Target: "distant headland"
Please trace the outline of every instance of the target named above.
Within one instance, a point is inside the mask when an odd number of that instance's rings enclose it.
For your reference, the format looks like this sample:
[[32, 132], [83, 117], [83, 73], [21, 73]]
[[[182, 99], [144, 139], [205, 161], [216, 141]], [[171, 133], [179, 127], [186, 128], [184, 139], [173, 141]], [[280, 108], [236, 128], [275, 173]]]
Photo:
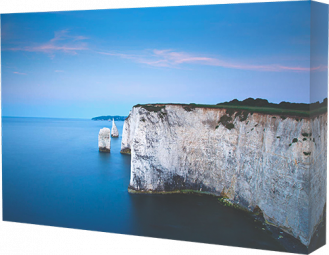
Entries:
[[128, 117], [126, 116], [112, 116], [108, 115], [110, 116], [100, 116], [92, 118], [92, 120], [97, 121], [106, 121], [115, 119], [113, 120], [117, 121], [123, 121]]

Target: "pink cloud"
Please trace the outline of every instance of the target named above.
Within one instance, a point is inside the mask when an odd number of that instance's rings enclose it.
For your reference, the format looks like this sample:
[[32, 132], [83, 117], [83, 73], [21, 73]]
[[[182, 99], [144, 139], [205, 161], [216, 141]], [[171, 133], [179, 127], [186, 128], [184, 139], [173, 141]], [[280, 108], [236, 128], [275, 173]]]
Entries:
[[109, 52], [96, 52], [99, 54], [113, 56], [115, 56], [126, 59], [136, 59], [140, 57], [140, 56], [128, 54], [117, 53]]
[[[205, 65], [216, 66], [226, 68], [246, 70], [265, 71], [275, 72], [284, 71], [302, 71], [300, 72], [306, 71], [325, 70], [328, 68], [324, 66], [313, 67], [311, 68], [307, 67], [291, 66], [286, 66], [274, 64], [266, 65], [256, 65], [241, 63], [230, 62], [222, 60], [215, 58], [199, 56], [192, 55], [182, 52], [174, 52], [170, 50], [154, 50], [154, 54], [161, 57], [165, 59], [168, 65], [176, 65], [186, 63]], [[158, 62], [152, 62], [156, 64]]]
[[68, 29], [63, 30], [54, 32], [55, 36], [50, 40], [51, 42], [63, 40], [69, 39], [73, 41], [77, 41], [90, 39], [88, 37], [82, 36], [71, 35], [70, 36]]
[[85, 40], [89, 39], [89, 37], [81, 36], [74, 36], [73, 39], [74, 37], [74, 41]]
[[295, 72], [324, 71], [329, 67], [325, 66], [310, 67], [292, 66], [287, 66], [276, 64], [261, 65], [244, 63], [239, 63], [241, 62], [223, 60], [218, 58], [197, 55], [184, 52], [177, 52], [170, 49], [161, 50], [156, 49], [151, 51], [146, 51], [141, 55], [136, 55], [120, 53], [110, 52], [97, 52], [101, 54], [118, 57], [126, 59], [129, 59], [135, 62], [144, 64], [156, 67], [160, 67], [179, 68], [181, 65], [186, 64], [204, 65], [221, 67], [224, 68], [244, 70], [264, 71], [271, 72], [288, 72], [286, 71]]
[[5, 50], [14, 51], [40, 52], [44, 53], [49, 54], [54, 57], [55, 52], [62, 52], [74, 55], [78, 54], [77, 53], [77, 51], [87, 50], [88, 48], [86, 43], [80, 42], [80, 41], [88, 39], [87, 37], [81, 36], [74, 36], [70, 35], [68, 30], [61, 30], [63, 31], [59, 31], [55, 32], [54, 38], [50, 39], [48, 42], [34, 46], [29, 46], [5, 49]]

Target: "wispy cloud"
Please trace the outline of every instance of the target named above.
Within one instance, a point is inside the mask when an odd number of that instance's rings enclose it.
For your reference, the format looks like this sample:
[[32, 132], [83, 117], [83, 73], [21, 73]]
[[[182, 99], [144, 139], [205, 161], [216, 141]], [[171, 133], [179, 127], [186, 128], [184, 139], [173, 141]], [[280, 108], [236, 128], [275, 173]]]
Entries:
[[121, 53], [113, 52], [97, 52], [97, 53], [131, 60], [135, 62], [152, 66], [157, 67], [180, 68], [183, 64], [187, 64], [215, 66], [224, 68], [246, 70], [274, 72], [290, 71], [297, 72], [320, 71], [326, 70], [327, 66], [306, 67], [300, 66], [288, 66], [277, 64], [270, 64], [262, 65], [245, 63], [231, 60], [231, 61], [218, 58], [194, 54], [183, 52], [179, 52], [169, 49], [159, 50], [155, 49], [150, 51], [144, 51], [144, 54], [137, 54], [139, 55]]
[[23, 47], [16, 47], [4, 49], [4, 50], [15, 51], [39, 52], [45, 53], [54, 56], [55, 52], [62, 52], [72, 54], [74, 55], [77, 54], [77, 51], [87, 50], [88, 48], [86, 43], [81, 41], [88, 39], [87, 37], [70, 35], [68, 30], [64, 30], [55, 32], [54, 38], [50, 39], [48, 42], [36, 45], [32, 45]]
[[26, 73], [14, 72], [12, 73], [20, 75], [26, 75]]

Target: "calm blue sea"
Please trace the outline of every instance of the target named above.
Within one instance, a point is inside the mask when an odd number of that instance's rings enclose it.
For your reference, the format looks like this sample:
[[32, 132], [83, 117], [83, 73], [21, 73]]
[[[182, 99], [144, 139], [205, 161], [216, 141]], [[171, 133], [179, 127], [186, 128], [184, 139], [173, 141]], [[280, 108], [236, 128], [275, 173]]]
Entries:
[[278, 242], [246, 213], [222, 206], [215, 197], [177, 194], [167, 195], [128, 194], [127, 190], [130, 176], [130, 155], [120, 155], [120, 147], [123, 122], [116, 122], [121, 138], [111, 140], [111, 154], [99, 153], [98, 148], [98, 131], [104, 127], [111, 127], [111, 122], [70, 119], [20, 118], [12, 118], [4, 117], [2, 121], [3, 197], [3, 220], [10, 221], [91, 230], [192, 241], [276, 250], [285, 250]]

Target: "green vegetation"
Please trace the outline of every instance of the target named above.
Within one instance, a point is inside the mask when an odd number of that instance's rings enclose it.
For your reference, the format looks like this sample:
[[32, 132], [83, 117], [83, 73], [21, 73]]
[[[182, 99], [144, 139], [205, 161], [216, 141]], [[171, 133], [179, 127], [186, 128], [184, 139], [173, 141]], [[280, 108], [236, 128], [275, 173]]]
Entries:
[[317, 115], [327, 112], [328, 99], [326, 97], [321, 104], [319, 101], [318, 101], [314, 103], [310, 104], [310, 107], [311, 115]]
[[159, 112], [163, 109], [165, 109], [165, 105], [161, 104], [162, 105], [154, 104], [147, 104], [145, 105], [139, 104], [138, 104], [133, 107], [141, 107], [149, 111], [150, 112]]
[[310, 110], [311, 117], [315, 117], [316, 116], [327, 112], [327, 105], [325, 106], [317, 109], [313, 109], [311, 106], [311, 112]]
[[165, 112], [159, 112], [159, 117], [162, 119], [166, 117], [167, 115], [167, 113]]
[[235, 112], [237, 112], [233, 109], [226, 109], [226, 114], [230, 116], [234, 115]]
[[227, 102], [216, 104], [219, 105], [225, 105], [244, 106], [255, 107], [280, 109], [291, 110], [295, 110], [303, 112], [322, 112], [327, 109], [327, 98], [324, 99], [322, 103], [318, 102], [312, 103], [313, 104], [297, 103], [292, 103], [283, 101], [278, 104], [273, 103], [269, 103], [268, 100], [259, 98], [255, 99], [251, 98], [247, 98], [246, 100], [240, 101], [236, 99], [233, 100], [229, 102]]
[[[147, 111], [152, 112], [158, 113], [158, 116], [162, 119], [164, 119], [167, 115], [166, 111], [161, 111], [166, 109], [165, 108], [166, 106], [162, 104], [150, 104], [144, 105], [138, 104], [133, 107], [141, 107], [147, 110]], [[143, 118], [140, 120], [143, 122], [147, 121]]]
[[233, 203], [227, 198], [223, 197], [221, 197], [217, 199], [219, 200], [218, 201], [225, 206], [229, 207], [233, 207]]
[[195, 108], [195, 104], [191, 104], [189, 105], [183, 106], [183, 109], [189, 112], [194, 110]]
[[304, 155], [307, 156], [311, 154], [311, 152], [303, 152]]
[[235, 99], [231, 101], [217, 104], [216, 105], [198, 104], [190, 103], [192, 104], [177, 104], [173, 103], [165, 104], [138, 104], [133, 107], [142, 107], [149, 111], [156, 112], [161, 111], [161, 109], [165, 108], [165, 105], [181, 105], [187, 111], [192, 111], [197, 108], [205, 108], [226, 109], [226, 113], [231, 116], [236, 112], [235, 116], [239, 116], [241, 122], [247, 119], [248, 114], [259, 113], [267, 114], [278, 115], [284, 120], [287, 116], [300, 117], [295, 119], [300, 122], [302, 119], [301, 117], [313, 117], [319, 114], [327, 112], [327, 98], [321, 103], [318, 102], [310, 104], [300, 103], [296, 103], [282, 102], [278, 104], [270, 103], [269, 104], [268, 100], [257, 98], [258, 99], [249, 98], [242, 101]]
[[124, 149], [123, 149], [119, 152], [122, 154], [131, 154], [131, 149], [130, 148], [126, 148]]
[[227, 198], [228, 197], [222, 196], [224, 197], [219, 197], [218, 199], [219, 203], [220, 203], [225, 206], [227, 207], [231, 207], [237, 209], [250, 213], [251, 213], [248, 209], [242, 206], [237, 203], [234, 202]]
[[234, 128], [235, 127], [233, 123], [227, 123], [229, 124], [225, 125], [226, 128], [230, 130]]
[[[232, 117], [227, 115], [223, 115], [220, 119], [218, 123], [219, 124], [221, 124], [226, 127], [226, 128], [230, 130], [234, 128], [233, 119]], [[218, 124], [215, 129], [216, 129], [220, 126]], [[231, 114], [230, 112], [228, 113], [228, 110], [227, 112], [228, 114]]]
[[299, 141], [297, 140], [299, 139], [295, 138], [291, 141], [293, 142], [289, 144], [290, 147], [293, 143], [297, 143]]
[[232, 117], [225, 115], [224, 115], [220, 118], [219, 123], [220, 123], [224, 125], [224, 126], [230, 122], [231, 120], [232, 122]]
[[188, 189], [182, 190], [163, 191], [149, 190], [137, 190], [130, 188], [128, 188], [128, 192], [130, 193], [134, 193], [143, 194], [143, 193], [148, 194], [179, 194], [177, 193], [186, 194], [193, 194], [204, 195], [208, 195], [216, 197], [216, 195], [212, 194], [213, 193], [201, 191]]
[[241, 114], [239, 110], [236, 115], [237, 117], [238, 115], [241, 122], [246, 120], [248, 116], [249, 112], [245, 111], [242, 111]]

